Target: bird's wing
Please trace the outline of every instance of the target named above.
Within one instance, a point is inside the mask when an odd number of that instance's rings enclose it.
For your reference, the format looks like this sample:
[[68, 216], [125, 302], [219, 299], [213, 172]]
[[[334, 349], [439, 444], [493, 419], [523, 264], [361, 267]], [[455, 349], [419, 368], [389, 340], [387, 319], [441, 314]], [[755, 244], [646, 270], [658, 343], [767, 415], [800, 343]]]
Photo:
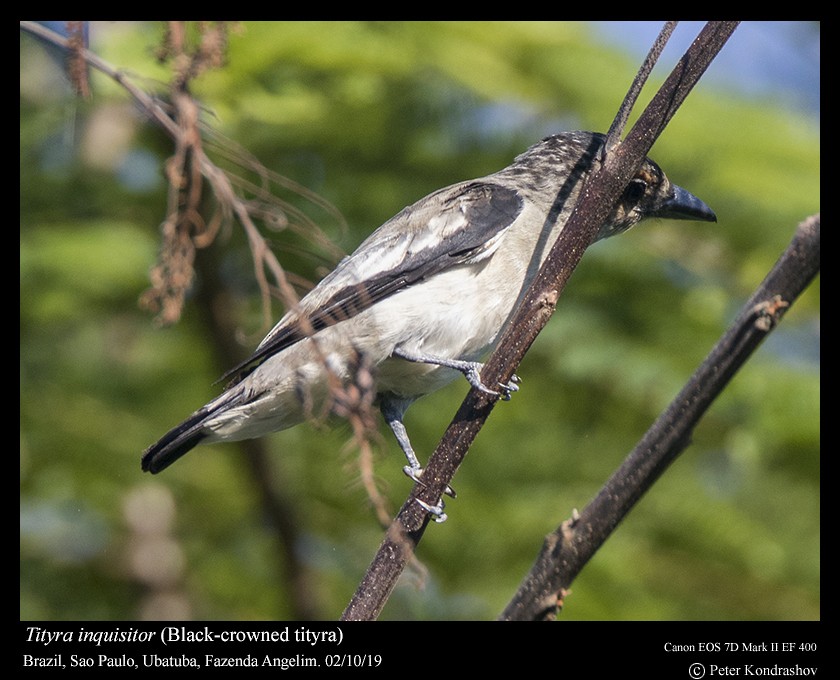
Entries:
[[406, 208], [379, 228], [299, 302], [298, 307], [287, 315], [273, 328], [251, 356], [226, 373], [222, 379], [241, 379], [269, 357], [319, 330], [353, 317], [396, 292], [456, 265], [479, 261], [492, 255], [506, 230], [523, 210], [523, 200], [516, 191], [490, 182], [476, 181], [441, 190]]

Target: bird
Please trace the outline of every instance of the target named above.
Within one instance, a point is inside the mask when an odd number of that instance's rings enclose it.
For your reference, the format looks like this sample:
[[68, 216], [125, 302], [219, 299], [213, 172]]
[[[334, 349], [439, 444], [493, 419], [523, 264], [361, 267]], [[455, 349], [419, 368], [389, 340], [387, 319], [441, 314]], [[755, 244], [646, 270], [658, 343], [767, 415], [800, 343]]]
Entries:
[[[223, 379], [230, 379], [223, 392], [169, 431], [142, 453], [141, 470], [158, 474], [197, 445], [261, 437], [302, 423], [315, 405], [329, 399], [331, 380], [350, 382], [361, 355], [375, 376], [375, 402], [408, 461], [403, 471], [418, 482], [423, 470], [402, 421], [407, 408], [420, 397], [440, 389], [463, 375], [473, 388], [505, 398], [518, 389], [517, 378], [505, 385], [485, 385], [480, 379], [481, 359], [494, 347], [570, 215], [586, 179], [603, 152], [605, 135], [582, 130], [549, 135], [520, 154], [507, 167], [481, 178], [460, 182], [432, 193], [405, 208], [373, 232], [279, 320], [248, 359], [232, 368]], [[620, 234], [644, 219], [655, 217], [716, 222], [717, 216], [702, 200], [670, 181], [656, 162], [645, 158], [594, 239]]]

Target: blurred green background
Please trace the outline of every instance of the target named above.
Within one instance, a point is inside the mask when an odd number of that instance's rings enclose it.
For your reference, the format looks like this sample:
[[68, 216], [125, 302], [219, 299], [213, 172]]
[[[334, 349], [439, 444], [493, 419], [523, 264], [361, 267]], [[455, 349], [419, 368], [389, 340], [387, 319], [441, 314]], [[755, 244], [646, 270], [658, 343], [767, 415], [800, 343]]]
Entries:
[[[170, 141], [142, 117], [119, 86], [94, 71], [90, 101], [74, 98], [60, 68], [38, 41], [20, 34], [20, 615], [22, 619], [271, 619], [340, 616], [383, 535], [359, 480], [358, 453], [347, 424], [305, 425], [264, 439], [270, 467], [256, 472], [238, 445], [200, 447], [157, 478], [140, 472], [142, 449], [216, 393], [215, 381], [229, 365], [209, 335], [205, 292], [217, 285], [229, 295], [229, 317], [242, 353], [254, 348], [265, 328], [246, 239], [235, 228], [198, 255], [199, 275], [180, 322], [163, 330], [138, 304], [155, 262], [166, 205], [165, 160], [173, 153]], [[590, 248], [560, 301], [556, 314], [520, 368], [522, 391], [495, 409], [457, 476], [447, 523], [428, 528], [415, 566], [396, 589], [382, 619], [489, 619], [500, 613], [535, 557], [544, 535], [592, 497], [703, 358], [788, 243], [798, 222], [820, 209], [819, 23], [742, 25], [651, 151], [670, 177], [714, 207], [718, 224], [655, 221]], [[540, 137], [565, 129], [607, 129], [640, 61], [649, 25], [565, 23], [246, 23], [234, 27], [225, 64], [191, 83], [208, 122], [272, 170], [301, 184], [338, 207], [347, 225], [292, 191], [283, 198], [310, 216], [346, 253], [402, 207], [446, 184], [496, 171]], [[560, 619], [795, 620], [820, 618], [819, 283], [801, 298], [697, 428], [693, 444], [647, 495], [575, 582]], [[94, 23], [90, 48], [150, 91], [165, 94], [170, 67], [155, 61], [162, 23]], [[406, 424], [422, 460], [429, 455], [467, 391], [460, 381], [412, 407]], [[329, 257], [289, 229], [269, 235], [285, 267], [312, 281], [323, 275]], [[380, 487], [395, 512], [409, 490], [401, 454], [384, 426], [374, 459]], [[285, 500], [283, 540], [262, 496], [266, 487]], [[684, 47], [670, 47], [653, 77], [660, 83]], [[785, 81], [766, 88], [756, 70], [762, 65]], [[674, 41], [687, 45], [697, 32], [681, 24]], [[772, 56], [798, 72], [774, 69]]]

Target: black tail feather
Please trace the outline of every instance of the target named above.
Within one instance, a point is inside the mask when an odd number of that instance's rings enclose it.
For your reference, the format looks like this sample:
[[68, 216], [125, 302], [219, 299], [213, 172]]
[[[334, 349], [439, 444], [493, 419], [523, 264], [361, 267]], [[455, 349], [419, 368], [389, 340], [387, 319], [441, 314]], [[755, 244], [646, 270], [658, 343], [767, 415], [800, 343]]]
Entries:
[[212, 412], [205, 409], [200, 409], [185, 421], [171, 430], [142, 454], [141, 465], [142, 470], [156, 474], [169, 466], [201, 442], [208, 435], [202, 431], [202, 424]]

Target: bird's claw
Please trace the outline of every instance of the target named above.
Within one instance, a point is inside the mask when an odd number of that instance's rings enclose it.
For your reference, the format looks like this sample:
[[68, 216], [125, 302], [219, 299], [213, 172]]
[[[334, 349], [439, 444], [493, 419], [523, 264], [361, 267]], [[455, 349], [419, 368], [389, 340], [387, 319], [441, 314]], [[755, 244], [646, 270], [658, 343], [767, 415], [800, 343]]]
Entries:
[[[416, 483], [426, 486], [426, 484], [421, 479], [424, 469], [420, 467], [414, 468], [406, 464], [403, 468], [403, 473]], [[451, 486], [447, 485], [444, 491], [446, 495], [452, 498], [456, 498], [456, 494], [454, 490]]]
[[521, 382], [521, 378], [514, 373], [508, 383], [498, 383], [501, 390], [501, 399], [508, 402], [511, 398], [512, 393], [519, 391], [519, 385]]
[[518, 391], [521, 380], [516, 374], [511, 376], [511, 380], [507, 383], [498, 383], [499, 390], [494, 390], [483, 383], [480, 376], [480, 372], [483, 367], [483, 363], [472, 362], [464, 373], [464, 374], [471, 386], [480, 391], [490, 395], [500, 397], [502, 400], [509, 401], [512, 393]]
[[[419, 505], [429, 512], [435, 522], [440, 523], [446, 521], [447, 516], [444, 510], [444, 504], [441, 499], [435, 505], [431, 505], [419, 499], [415, 499]], [[416, 482], [425, 486], [421, 479], [423, 468], [413, 468], [407, 465], [403, 469], [406, 475]], [[455, 492], [447, 485], [445, 493], [451, 497], [455, 498]]]
[[431, 517], [435, 522], [440, 523], [444, 522], [448, 517], [444, 511], [444, 504], [442, 500], [435, 505], [431, 505], [419, 499], [415, 499], [417, 503], [433, 516]]
[[464, 372], [464, 374], [467, 380], [472, 387], [480, 391], [493, 396], [499, 396], [500, 393], [484, 384], [480, 376], [480, 372], [483, 368], [483, 364], [478, 362], [469, 362]]

